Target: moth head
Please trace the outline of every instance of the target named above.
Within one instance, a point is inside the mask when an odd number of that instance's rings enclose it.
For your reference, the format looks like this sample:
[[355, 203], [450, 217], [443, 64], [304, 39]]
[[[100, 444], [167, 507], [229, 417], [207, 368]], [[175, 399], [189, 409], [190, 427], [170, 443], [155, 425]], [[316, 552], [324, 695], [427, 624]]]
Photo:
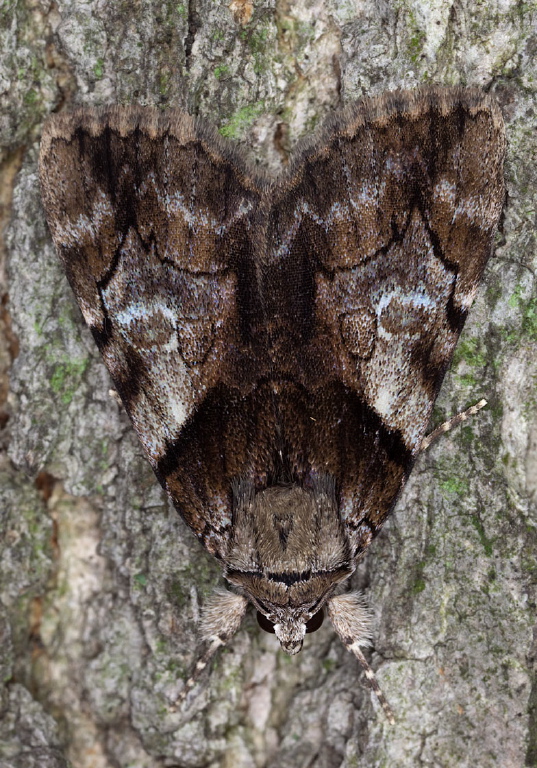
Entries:
[[287, 653], [291, 655], [295, 655], [301, 650], [305, 634], [314, 632], [322, 625], [324, 618], [324, 612], [322, 608], [315, 613], [300, 611], [289, 612], [280, 616], [271, 615], [267, 616], [257, 609], [257, 620], [260, 627], [266, 632], [276, 634], [282, 648]]
[[303, 638], [305, 634], [305, 626], [302, 622], [293, 624], [291, 621], [287, 623], [281, 623], [274, 625], [276, 634], [284, 651], [290, 655], [295, 655], [301, 651], [303, 643]]

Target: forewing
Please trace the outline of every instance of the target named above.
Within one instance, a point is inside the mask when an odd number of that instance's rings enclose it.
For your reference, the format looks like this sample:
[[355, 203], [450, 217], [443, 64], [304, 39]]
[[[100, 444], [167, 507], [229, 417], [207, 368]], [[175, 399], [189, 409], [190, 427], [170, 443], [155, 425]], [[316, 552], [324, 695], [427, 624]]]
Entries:
[[[389, 513], [420, 448], [435, 399], [488, 258], [504, 200], [503, 172], [504, 136], [500, 112], [486, 96], [472, 89], [434, 89], [389, 95], [357, 104], [329, 125], [319, 140], [301, 152], [277, 191], [268, 226], [271, 257], [265, 284], [266, 303], [275, 307], [281, 350], [280, 360], [294, 360], [288, 406], [282, 408], [282, 423], [286, 426], [294, 470], [305, 477], [310, 473], [329, 473], [337, 479], [343, 519], [357, 554], [368, 544]], [[294, 415], [302, 409], [305, 416], [297, 421]]]
[[241, 276], [251, 273], [252, 246], [250, 221], [259, 197], [258, 184], [228, 148], [186, 114], [172, 110], [164, 114], [152, 109], [118, 107], [102, 111], [87, 110], [51, 118], [45, 127], [41, 146], [40, 175], [45, 209], [52, 236], [85, 319], [91, 329], [151, 463], [186, 520], [212, 551], [217, 551], [220, 537], [230, 521], [231, 486], [213, 483], [211, 504], [205, 505], [193, 478], [187, 491], [171, 478], [177, 442], [183, 439], [196, 410], [208, 393], [232, 387], [248, 392], [254, 381], [251, 342], [248, 337], [249, 293], [241, 289]]

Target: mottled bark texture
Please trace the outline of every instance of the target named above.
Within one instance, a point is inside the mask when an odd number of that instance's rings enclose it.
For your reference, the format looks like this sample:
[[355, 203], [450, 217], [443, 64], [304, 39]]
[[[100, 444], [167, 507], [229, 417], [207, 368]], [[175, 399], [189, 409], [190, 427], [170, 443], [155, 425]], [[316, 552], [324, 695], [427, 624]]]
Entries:
[[[534, 661], [535, 590], [537, 569], [537, 302], [535, 284], [537, 13], [536, 3], [438, 3], [270, 2], [112, 3], [46, 2], [7, 3], [0, 12], [1, 254], [3, 258], [0, 355], [1, 495], [1, 633], [0, 766], [101, 768], [131, 766], [329, 768], [378, 766], [537, 767], [537, 691]], [[274, 637], [261, 633], [250, 615], [231, 644], [214, 662], [187, 711], [170, 712], [168, 706], [195, 657], [198, 607], [220, 579], [219, 571], [168, 505], [110, 388], [110, 382], [69, 289], [43, 219], [36, 169], [40, 129], [46, 114], [56, 109], [109, 103], [175, 105], [204, 117], [249, 149], [252, 159], [275, 169], [293, 145], [334, 107], [360, 96], [430, 82], [481, 86], [495, 95], [504, 113], [508, 142], [506, 173], [508, 196], [503, 227], [441, 393], [435, 423], [485, 396], [490, 406], [422, 455], [395, 513], [352, 581], [364, 591], [375, 615], [372, 664], [397, 716], [390, 728], [365, 688], [356, 662], [341, 646], [328, 623], [307, 639], [301, 655], [284, 657]]]

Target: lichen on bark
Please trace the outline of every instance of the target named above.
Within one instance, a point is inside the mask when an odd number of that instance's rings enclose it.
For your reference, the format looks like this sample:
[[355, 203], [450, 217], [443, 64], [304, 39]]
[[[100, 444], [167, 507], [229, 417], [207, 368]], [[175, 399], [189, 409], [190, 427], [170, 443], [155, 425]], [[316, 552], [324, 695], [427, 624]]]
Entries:
[[[260, 2], [111, 3], [36, 0], [6, 4], [0, 13], [0, 118], [3, 248], [0, 381], [5, 381], [1, 477], [2, 697], [0, 701], [0, 766], [130, 766], [314, 766], [318, 768], [389, 765], [496, 766], [537, 766], [535, 644], [537, 445], [536, 163], [537, 141], [535, 130], [537, 8], [534, 3], [370, 3], [273, 0]], [[490, 407], [437, 444], [420, 459], [394, 515], [354, 577], [354, 587], [364, 589], [375, 616], [372, 663], [396, 714], [396, 726], [389, 727], [371, 698], [356, 665], [326, 625], [308, 639], [300, 656], [285, 658], [273, 637], [260, 634], [251, 616], [202, 680], [188, 711], [170, 712], [169, 704], [193, 662], [200, 603], [221, 578], [217, 568], [168, 505], [119, 406], [52, 248], [41, 209], [36, 170], [39, 129], [47, 113], [77, 105], [135, 103], [182, 107], [211, 121], [223, 134], [242, 144], [256, 162], [277, 170], [296, 142], [335, 108], [363, 95], [430, 82], [477, 85], [493, 92], [503, 109], [509, 145], [506, 172], [509, 195], [496, 249], [437, 404], [437, 422], [485, 396]]]

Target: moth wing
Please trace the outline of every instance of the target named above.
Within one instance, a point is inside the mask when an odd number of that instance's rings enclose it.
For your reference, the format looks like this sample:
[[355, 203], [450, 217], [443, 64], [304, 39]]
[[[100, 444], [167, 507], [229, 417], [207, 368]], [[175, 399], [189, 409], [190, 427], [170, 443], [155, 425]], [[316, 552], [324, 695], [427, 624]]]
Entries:
[[251, 217], [260, 195], [254, 179], [214, 134], [201, 127], [188, 115], [174, 110], [163, 113], [153, 109], [116, 107], [103, 111], [87, 110], [51, 118], [45, 127], [41, 145], [40, 172], [43, 200], [51, 233], [78, 302], [151, 463], [189, 525], [201, 536], [207, 522], [215, 542], [204, 542], [214, 552], [220, 536], [230, 521], [229, 488], [212, 487], [213, 506], [206, 510], [198, 494], [192, 492], [190, 501], [167, 483], [166, 458], [206, 393], [230, 380], [240, 387], [235, 371], [239, 370], [246, 390], [252, 357], [240, 326], [248, 307], [240, 308], [240, 274], [252, 272], [248, 264], [252, 251]]
[[292, 435], [295, 468], [304, 473], [328, 473], [336, 478], [340, 492], [340, 512], [357, 554], [366, 546], [388, 515], [419, 451], [433, 405], [489, 255], [504, 201], [503, 164], [505, 145], [501, 115], [490, 99], [474, 89], [436, 89], [396, 93], [358, 103], [328, 126], [321, 138], [299, 154], [277, 192], [269, 227], [269, 241], [273, 243], [272, 276], [266, 290], [280, 306], [280, 322], [289, 326], [287, 358], [294, 357], [295, 399], [300, 390], [307, 391], [306, 418]]

